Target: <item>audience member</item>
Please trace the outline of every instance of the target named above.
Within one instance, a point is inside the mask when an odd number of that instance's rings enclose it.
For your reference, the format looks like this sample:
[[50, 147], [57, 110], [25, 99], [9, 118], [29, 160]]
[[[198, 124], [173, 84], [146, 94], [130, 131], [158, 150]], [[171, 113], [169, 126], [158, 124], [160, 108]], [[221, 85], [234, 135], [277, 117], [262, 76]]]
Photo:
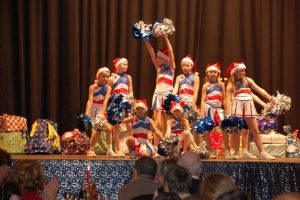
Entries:
[[215, 200], [221, 195], [232, 190], [237, 189], [237, 187], [234, 181], [228, 176], [222, 173], [212, 173], [208, 175], [207, 175], [204, 180], [201, 184], [200, 189], [200, 195], [202, 195], [208, 199], [213, 200]]
[[250, 196], [244, 191], [240, 189], [234, 189], [236, 190], [232, 190], [221, 195], [216, 199], [218, 200], [251, 200]]
[[[158, 168], [160, 168], [156, 171], [158, 171], [156, 179], [161, 185], [163, 185], [164, 181], [164, 176], [165, 178], [166, 174], [172, 166], [176, 166], [177, 160], [173, 158], [166, 158], [166, 159], [161, 162], [163, 163], [159, 163]], [[154, 198], [158, 196], [157, 195], [163, 192], [164, 192], [163, 186], [159, 187], [159, 189], [158, 187], [154, 194]]]
[[283, 193], [279, 195], [272, 199], [275, 200], [300, 200], [300, 193], [292, 192], [285, 192], [287, 193]]
[[196, 153], [191, 151], [187, 151], [189, 152], [186, 152], [180, 156], [177, 162], [178, 165], [186, 168], [190, 173], [192, 177], [191, 194], [198, 194], [199, 187], [200, 183], [200, 176], [202, 172], [202, 162], [200, 156]]
[[21, 192], [17, 184], [11, 181], [7, 181], [9, 168], [11, 165], [11, 158], [10, 154], [0, 148], [0, 199], [3, 200], [7, 200], [16, 197], [15, 199], [17, 199], [21, 196]]
[[183, 167], [179, 166], [176, 165], [171, 167], [164, 178], [164, 191], [167, 192], [173, 192], [175, 193], [183, 199], [191, 195], [190, 193], [192, 180], [191, 174]]
[[181, 199], [176, 193], [170, 192], [163, 192], [159, 194], [154, 200], [181, 200]]
[[150, 157], [141, 157], [135, 162], [134, 169], [134, 173], [133, 178], [128, 184], [121, 187], [119, 191], [119, 200], [128, 200], [133, 198], [137, 198], [139, 196], [149, 194], [154, 194], [154, 191], [160, 186], [162, 186], [160, 184], [155, 182], [154, 180], [156, 173], [157, 169], [157, 165], [154, 159]]
[[[57, 195], [58, 187], [58, 182], [56, 178], [52, 177], [50, 181], [47, 185], [43, 185], [45, 184], [44, 173], [41, 165], [38, 161], [30, 160], [19, 160], [15, 165], [12, 172], [12, 179], [20, 186], [21, 190], [21, 199], [24, 200], [40, 200], [44, 199], [51, 200], [55, 200]], [[44, 196], [41, 196], [41, 193], [44, 189]]]

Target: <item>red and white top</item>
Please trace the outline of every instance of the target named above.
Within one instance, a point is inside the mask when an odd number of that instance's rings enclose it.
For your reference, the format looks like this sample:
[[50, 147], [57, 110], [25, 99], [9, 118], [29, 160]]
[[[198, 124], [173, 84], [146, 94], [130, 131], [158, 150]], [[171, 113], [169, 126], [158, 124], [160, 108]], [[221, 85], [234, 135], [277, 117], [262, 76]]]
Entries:
[[160, 70], [158, 71], [157, 76], [156, 83], [155, 94], [168, 94], [172, 92], [173, 88], [173, 86], [174, 72], [171, 71], [169, 66], [168, 64], [164, 64], [160, 66]]
[[112, 92], [114, 94], [120, 94], [127, 95], [129, 92], [129, 83], [128, 74], [124, 73], [120, 74], [117, 74], [113, 75], [113, 79]]
[[132, 125], [133, 137], [141, 144], [143, 144], [147, 142], [148, 140], [148, 135], [150, 128], [150, 118], [148, 117], [143, 118], [136, 116], [134, 116], [133, 124]]
[[222, 107], [223, 98], [222, 95], [222, 85], [216, 82], [214, 83], [209, 83], [211, 84], [208, 88], [206, 94], [206, 104], [207, 104], [215, 108], [219, 108]]
[[184, 128], [181, 123], [180, 119], [173, 118], [172, 120], [171, 131], [172, 134], [175, 134], [179, 135], [183, 133], [182, 132], [184, 131]]
[[253, 100], [252, 96], [251, 95], [251, 86], [247, 79], [244, 80], [246, 80], [244, 85], [242, 80], [238, 80], [236, 83], [236, 86], [234, 94], [234, 99], [237, 100]]
[[192, 103], [193, 99], [194, 91], [194, 81], [195, 75], [192, 73], [186, 75], [184, 74], [180, 75], [179, 80], [179, 96], [184, 102], [188, 103]]
[[94, 89], [93, 95], [92, 112], [92, 118], [95, 118], [96, 114], [100, 111], [103, 105], [104, 100], [107, 92], [107, 85], [105, 84], [101, 85], [99, 84], [95, 84]]

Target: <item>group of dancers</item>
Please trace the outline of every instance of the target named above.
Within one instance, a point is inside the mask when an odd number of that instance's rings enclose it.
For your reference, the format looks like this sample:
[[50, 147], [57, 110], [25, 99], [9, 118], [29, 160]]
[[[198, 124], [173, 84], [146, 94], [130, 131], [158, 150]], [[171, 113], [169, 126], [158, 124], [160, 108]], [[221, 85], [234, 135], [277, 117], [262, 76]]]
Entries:
[[[126, 124], [128, 135], [126, 142], [131, 157], [142, 156], [152, 156], [156, 155], [158, 141], [163, 140], [165, 136], [174, 134], [178, 136], [183, 152], [195, 149], [200, 140], [192, 134], [190, 124], [184, 112], [184, 104], [195, 110], [199, 92], [200, 84], [200, 79], [196, 71], [196, 65], [191, 56], [187, 56], [181, 60], [181, 65], [182, 73], [176, 77], [174, 85], [175, 65], [175, 61], [172, 47], [167, 34], [162, 35], [166, 48], [160, 49], [156, 54], [154, 49], [149, 41], [144, 42], [157, 73], [156, 81], [156, 85], [152, 101], [153, 119], [147, 116], [148, 105], [144, 99], [135, 100], [134, 114], [126, 118], [121, 122]], [[198, 113], [201, 119], [208, 116], [218, 125], [227, 116], [233, 116], [242, 117], [246, 122], [250, 130], [253, 135], [253, 139], [260, 153], [259, 159], [276, 159], [266, 152], [263, 146], [256, 119], [257, 113], [254, 105], [254, 101], [264, 107], [267, 105], [262, 100], [252, 93], [252, 89], [269, 101], [273, 98], [262, 88], [257, 85], [251, 78], [247, 77], [245, 71], [247, 66], [242, 62], [234, 62], [227, 68], [226, 72], [230, 77], [227, 82], [226, 88], [220, 77], [221, 71], [221, 65], [217, 63], [207, 65], [205, 78], [201, 94], [201, 105]], [[109, 98], [111, 94], [122, 94], [126, 96], [133, 96], [132, 77], [126, 73], [128, 68], [128, 60], [125, 58], [116, 58], [113, 62], [115, 71], [111, 74], [109, 68], [105, 67], [100, 67], [97, 71], [95, 79], [95, 83], [90, 86], [89, 91], [89, 97], [86, 108], [86, 113], [89, 117], [94, 118], [99, 114], [105, 116], [106, 111]], [[258, 158], [248, 152], [248, 130], [243, 130], [231, 137], [233, 148], [230, 152], [229, 137], [227, 132], [223, 130], [224, 156], [227, 159], [251, 159]], [[108, 146], [107, 157], [118, 157], [125, 156], [120, 147], [119, 132], [119, 124], [112, 125], [108, 123], [105, 128], [106, 140]], [[163, 104], [169, 94], [179, 95], [181, 102], [171, 102], [170, 115], [163, 109]], [[93, 157], [97, 156], [94, 151], [100, 132], [94, 132], [91, 137], [90, 146], [86, 156]], [[150, 129], [154, 134], [154, 142], [153, 144], [148, 140]], [[209, 133], [205, 133], [204, 140], [209, 145]], [[240, 135], [242, 135], [242, 151], [239, 155], [240, 141]], [[216, 158], [211, 152], [210, 158]], [[112, 144], [114, 140], [114, 151]]]

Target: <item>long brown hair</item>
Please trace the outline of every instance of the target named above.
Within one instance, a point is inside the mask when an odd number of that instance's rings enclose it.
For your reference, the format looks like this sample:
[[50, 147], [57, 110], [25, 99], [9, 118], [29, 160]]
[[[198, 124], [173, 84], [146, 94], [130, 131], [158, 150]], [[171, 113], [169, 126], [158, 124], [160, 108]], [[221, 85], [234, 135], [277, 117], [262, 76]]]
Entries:
[[[233, 92], [235, 92], [237, 80], [236, 75], [236, 73], [233, 73], [230, 77], [227, 84], [230, 83], [232, 84]], [[247, 79], [245, 75], [243, 78], [242, 76], [242, 84], [244, 88], [246, 85]]]

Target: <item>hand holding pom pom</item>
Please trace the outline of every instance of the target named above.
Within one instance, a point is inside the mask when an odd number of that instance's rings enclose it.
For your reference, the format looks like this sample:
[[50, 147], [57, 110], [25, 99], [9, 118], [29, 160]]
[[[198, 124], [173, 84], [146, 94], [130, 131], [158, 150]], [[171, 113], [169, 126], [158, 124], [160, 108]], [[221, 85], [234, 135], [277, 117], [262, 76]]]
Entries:
[[264, 116], [272, 118], [277, 118], [279, 115], [283, 114], [290, 109], [291, 105], [291, 98], [285, 95], [281, 94], [277, 91], [277, 95], [271, 99], [270, 103], [267, 104], [262, 113], [263, 113]]
[[169, 18], [164, 18], [163, 21], [156, 21], [153, 27], [153, 34], [155, 37], [159, 37], [166, 34], [171, 34], [175, 32], [175, 28], [172, 20], [168, 19]]
[[91, 120], [92, 126], [95, 131], [99, 132], [103, 131], [106, 127], [107, 126], [107, 122], [105, 118], [105, 116], [104, 118], [101, 114], [97, 114], [95, 118]]

